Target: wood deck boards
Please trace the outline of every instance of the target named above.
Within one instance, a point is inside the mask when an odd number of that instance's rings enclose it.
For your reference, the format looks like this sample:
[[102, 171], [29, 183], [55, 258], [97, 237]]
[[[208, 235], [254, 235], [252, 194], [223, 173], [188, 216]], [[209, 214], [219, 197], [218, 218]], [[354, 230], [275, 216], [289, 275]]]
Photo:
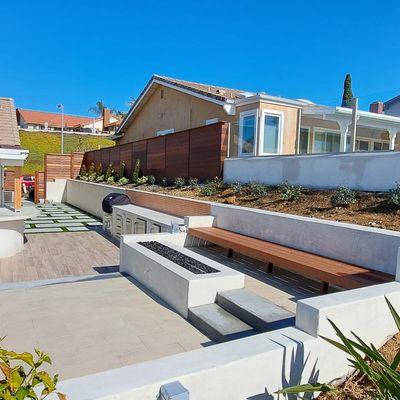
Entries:
[[204, 228], [189, 228], [189, 235], [205, 240], [226, 248], [231, 249], [241, 254], [263, 261], [274, 264], [280, 267], [302, 275], [340, 286], [348, 289], [360, 287], [368, 285], [387, 282], [394, 279], [390, 275], [346, 263], [277, 244], [246, 236], [218, 228], [212, 227]]

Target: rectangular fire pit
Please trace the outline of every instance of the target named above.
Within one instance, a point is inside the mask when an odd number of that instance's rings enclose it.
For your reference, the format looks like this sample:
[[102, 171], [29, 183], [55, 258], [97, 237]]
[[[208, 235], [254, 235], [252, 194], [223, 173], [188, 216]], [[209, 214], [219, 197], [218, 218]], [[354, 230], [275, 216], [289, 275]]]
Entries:
[[122, 235], [120, 250], [120, 271], [127, 273], [137, 280], [165, 301], [186, 319], [189, 308], [215, 302], [217, 293], [226, 290], [244, 288], [244, 278], [243, 274], [194, 252], [187, 248], [183, 247], [186, 239], [186, 233], [176, 234], [162, 233], [160, 234], [130, 235]]
[[149, 249], [182, 267], [195, 274], [200, 274], [215, 273], [219, 271], [201, 262], [174, 249], [159, 242], [155, 241], [149, 241], [147, 242], [137, 242], [141, 245]]

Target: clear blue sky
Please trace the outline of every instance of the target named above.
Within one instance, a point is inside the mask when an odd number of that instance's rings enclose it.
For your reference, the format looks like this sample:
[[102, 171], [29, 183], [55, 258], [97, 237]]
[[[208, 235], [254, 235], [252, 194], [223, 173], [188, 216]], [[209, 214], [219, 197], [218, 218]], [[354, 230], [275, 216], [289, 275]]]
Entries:
[[88, 108], [101, 98], [110, 107], [125, 110], [131, 96], [136, 97], [153, 73], [189, 80], [294, 98], [307, 98], [316, 102], [332, 105], [340, 103], [344, 75], [348, 72], [352, 74], [354, 95], [359, 96], [362, 108], [367, 108], [369, 102], [379, 98], [384, 100], [400, 93], [400, 41], [399, 36], [400, 2], [396, 1], [253, 1], [150, 1], [112, 1], [62, 0], [42, 1], [23, 0], [2, 2], [0, 17], [2, 36], [0, 43], [0, 96], [14, 97], [18, 107], [54, 111], [57, 103], [63, 102], [66, 113], [88, 115]]

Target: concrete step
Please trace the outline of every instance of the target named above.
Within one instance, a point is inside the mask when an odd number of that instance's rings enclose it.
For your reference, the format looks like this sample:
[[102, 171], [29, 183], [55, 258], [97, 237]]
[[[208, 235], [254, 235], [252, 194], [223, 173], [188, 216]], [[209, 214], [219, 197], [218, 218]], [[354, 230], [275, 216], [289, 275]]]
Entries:
[[236, 289], [234, 290], [225, 291], [217, 293], [217, 304], [230, 313], [260, 331], [268, 331], [278, 329], [289, 326], [293, 326], [295, 321], [295, 315], [270, 301], [256, 294], [245, 289]]
[[188, 319], [195, 327], [201, 331], [211, 339], [217, 342], [223, 342], [248, 336], [259, 332], [231, 314], [216, 304], [214, 303], [195, 307], [189, 309], [188, 315]]

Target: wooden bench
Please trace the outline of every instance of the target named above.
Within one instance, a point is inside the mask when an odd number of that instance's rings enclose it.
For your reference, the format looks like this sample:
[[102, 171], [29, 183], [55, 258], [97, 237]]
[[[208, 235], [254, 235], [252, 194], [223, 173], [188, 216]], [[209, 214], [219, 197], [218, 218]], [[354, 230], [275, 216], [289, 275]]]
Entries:
[[189, 228], [189, 235], [215, 244], [228, 249], [228, 257], [231, 257], [234, 251], [241, 254], [267, 263], [267, 271], [272, 274], [274, 265], [280, 268], [285, 269], [304, 276], [318, 280], [322, 282], [322, 291], [327, 292], [330, 284], [350, 289], [392, 281], [394, 277], [388, 274], [372, 270], [299, 250], [254, 238], [218, 228], [212, 227], [206, 227], [202, 228]]

